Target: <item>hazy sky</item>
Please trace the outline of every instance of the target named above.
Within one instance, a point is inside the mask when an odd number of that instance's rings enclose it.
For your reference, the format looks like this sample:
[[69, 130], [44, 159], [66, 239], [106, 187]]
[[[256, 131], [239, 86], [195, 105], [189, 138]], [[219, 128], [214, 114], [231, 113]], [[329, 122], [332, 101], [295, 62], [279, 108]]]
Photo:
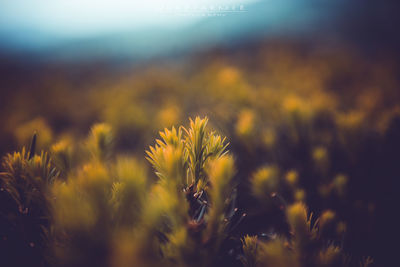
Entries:
[[245, 5], [256, 1], [252, 0], [175, 0], [170, 1], [162, 0], [148, 0], [144, 1], [130, 0], [0, 0], [0, 30], [9, 33], [21, 31], [31, 31], [54, 35], [62, 37], [73, 37], [86, 36], [130, 30], [142, 29], [150, 26], [169, 27], [175, 27], [184, 26], [200, 19], [200, 16], [184, 16], [176, 14], [170, 14], [172, 9], [179, 8], [184, 9], [217, 8], [221, 5]]
[[[196, 0], [53, 0], [0, 0], [0, 52], [7, 53], [11, 51], [52, 51], [56, 54], [61, 54], [55, 49], [61, 47], [66, 54], [70, 55], [78, 51], [88, 55], [94, 51], [98, 54], [132, 52], [142, 55], [147, 53], [179, 51], [183, 48], [202, 47], [208, 44], [211, 46], [223, 43], [231, 43], [249, 38], [261, 38], [274, 36], [319, 39], [323, 37], [330, 39], [336, 38], [351, 39], [361, 44], [388, 43], [400, 43], [397, 32], [398, 14], [393, 5], [383, 4], [374, 0]], [[226, 17], [214, 17], [206, 15], [222, 8], [229, 11], [235, 8], [235, 12], [225, 12]], [[245, 12], [237, 13], [243, 7]], [[392, 4], [396, 0], [387, 0]], [[67, 48], [70, 52], [66, 53]]]
[[331, 0], [171, 0], [148, 0], [144, 1], [132, 0], [0, 0], [0, 52], [7, 53], [11, 51], [52, 51], [56, 54], [65, 54], [69, 56], [73, 54], [84, 55], [98, 54], [102, 55], [115, 53], [119, 54], [127, 52], [142, 56], [179, 51], [183, 49], [210, 46], [246, 39], [250, 35], [260, 37], [278, 33], [282, 35], [298, 32], [302, 35], [303, 30], [317, 27], [322, 24], [320, 18], [325, 18], [332, 9], [327, 4]]

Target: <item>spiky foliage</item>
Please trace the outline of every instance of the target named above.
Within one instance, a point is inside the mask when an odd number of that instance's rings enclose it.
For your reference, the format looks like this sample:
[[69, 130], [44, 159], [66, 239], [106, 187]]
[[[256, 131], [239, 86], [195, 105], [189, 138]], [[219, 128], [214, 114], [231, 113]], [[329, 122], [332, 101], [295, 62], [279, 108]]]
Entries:
[[[257, 236], [249, 237], [245, 237], [242, 241], [244, 254], [242, 261], [245, 266], [267, 267], [272, 266], [289, 267], [293, 266], [302, 267], [324, 267], [328, 266], [332, 267], [347, 266], [351, 266], [349, 258], [340, 247], [335, 245], [324, 238], [324, 234], [331, 225], [335, 215], [332, 211], [325, 211], [318, 219], [313, 219], [311, 214], [309, 215], [307, 208], [303, 203], [299, 202], [289, 206], [286, 210], [286, 215], [290, 228], [290, 237], [280, 236], [276, 236], [267, 241], [258, 240]], [[360, 264], [360, 266], [367, 266], [372, 263], [371, 258], [365, 258]]]
[[206, 185], [207, 176], [205, 172], [205, 166], [208, 161], [212, 159], [218, 158], [227, 153], [226, 149], [228, 145], [225, 141], [226, 138], [223, 138], [213, 132], [206, 132], [206, 126], [208, 122], [208, 118], [201, 119], [197, 116], [194, 121], [190, 118], [190, 128], [187, 129], [182, 126], [177, 129], [173, 126], [171, 130], [165, 129], [164, 132], [160, 132], [161, 139], [157, 139], [155, 147], [150, 147], [147, 153], [148, 157], [147, 158], [156, 170], [156, 174], [162, 179], [165, 179], [164, 175], [169, 172], [164, 168], [171, 165], [165, 162], [169, 157], [164, 154], [173, 152], [169, 147], [173, 147], [182, 153], [181, 157], [181, 167], [178, 169], [183, 169], [185, 173], [179, 174], [186, 177], [186, 185], [191, 185], [196, 186], [200, 183], [202, 186]]
[[204, 167], [206, 163], [209, 158], [217, 158], [223, 155], [228, 145], [229, 144], [224, 144], [226, 138], [222, 138], [219, 136], [214, 134], [214, 132], [206, 132], [206, 126], [208, 122], [208, 118], [201, 119], [197, 116], [194, 121], [190, 119], [190, 128], [187, 130], [182, 127], [186, 134], [185, 143], [185, 147], [188, 158], [188, 164], [190, 172], [189, 171], [193, 183], [197, 184], [200, 182], [204, 184], [206, 183], [206, 176], [204, 172]]
[[[263, 165], [250, 174], [251, 191], [255, 196], [254, 200], [271, 207], [277, 204], [282, 215], [284, 225], [288, 225], [289, 231], [272, 230], [268, 235], [243, 236], [249, 232], [234, 232], [236, 226], [246, 217], [236, 209], [235, 165], [233, 157], [228, 154], [226, 139], [207, 129], [207, 118], [191, 120], [188, 130], [183, 127], [166, 129], [160, 133], [160, 137], [147, 153], [147, 159], [153, 167], [158, 178], [156, 183], [151, 183], [145, 166], [135, 158], [128, 156], [113, 157], [112, 148], [113, 135], [110, 127], [104, 124], [94, 126], [85, 144], [84, 154], [77, 165], [69, 146], [62, 141], [51, 148], [64, 179], [54, 179], [59, 175], [46, 153], [34, 155], [36, 139], [34, 135], [30, 150], [7, 155], [3, 163], [4, 172], [0, 173], [1, 183], [1, 253], [13, 252], [9, 258], [15, 266], [27, 265], [40, 266], [46, 264], [45, 255], [52, 255], [49, 265], [57, 267], [88, 266], [120, 267], [139, 266], [149, 267], [162, 266], [196, 267], [230, 266], [242, 264], [247, 267], [280, 266], [310, 267], [335, 266], [346, 266], [349, 262], [336, 241], [336, 232], [342, 233], [346, 227], [334, 211], [324, 210], [318, 219], [314, 219], [302, 203], [289, 204], [295, 197], [286, 202], [279, 190], [286, 183], [288, 192], [298, 194], [299, 175], [295, 169], [284, 172], [275, 165]], [[346, 177], [338, 177], [335, 190], [345, 192]], [[368, 258], [363, 263], [366, 267], [372, 261]], [[18, 257], [22, 252], [26, 257]]]
[[221, 245], [228, 236], [233, 224], [232, 217], [236, 214], [232, 201], [235, 195], [232, 180], [235, 172], [233, 158], [226, 154], [224, 139], [212, 132], [206, 131], [207, 119], [196, 118], [187, 131], [182, 127], [160, 132], [161, 139], [147, 152], [148, 160], [152, 163], [159, 180], [149, 188], [146, 171], [137, 161], [122, 156], [114, 162], [101, 155], [108, 155], [111, 147], [105, 145], [93, 130], [88, 143], [92, 155], [87, 163], [70, 174], [67, 180], [56, 183], [53, 189], [53, 194], [58, 196], [53, 209], [57, 236], [55, 247], [55, 253], [58, 266], [106, 266], [110, 263], [114, 266], [212, 266], [217, 264]]
[[61, 173], [60, 176], [65, 177], [67, 176], [69, 172], [72, 168], [73, 156], [73, 145], [71, 141], [71, 140], [66, 139], [62, 139], [56, 143], [51, 146], [50, 150], [52, 159], [53, 159], [54, 163], [57, 168]]
[[243, 249], [243, 256], [240, 258], [242, 263], [245, 267], [256, 267], [258, 259], [257, 260], [259, 246], [258, 244], [258, 240], [257, 236], [251, 236], [247, 235], [242, 239]]
[[2, 171], [0, 174], [0, 228], [1, 248], [2, 262], [9, 266], [44, 266], [46, 262], [45, 254], [50, 236], [52, 219], [51, 216], [51, 196], [49, 193], [50, 186], [54, 181], [58, 175], [58, 171], [54, 168], [48, 154], [43, 152], [39, 155], [34, 155], [36, 140], [36, 136], [34, 136], [29, 153], [24, 147], [20, 152], [15, 152], [4, 157], [2, 164]]
[[185, 158], [188, 158], [184, 154], [184, 145], [182, 137], [182, 131], [180, 127], [178, 131], [173, 126], [171, 130], [165, 129], [164, 132], [159, 132], [162, 140], [158, 139], [156, 141], [157, 144], [153, 147], [148, 148], [151, 150], [145, 152], [149, 155], [146, 158], [153, 166], [156, 172], [156, 174], [162, 182], [173, 181], [173, 180], [180, 179], [179, 183], [183, 185], [187, 185], [188, 181], [182, 179], [184, 178]]
[[171, 263], [177, 262], [181, 266], [211, 266], [217, 262], [217, 254], [222, 243], [226, 238], [232, 223], [232, 218], [235, 212], [231, 205], [234, 195], [232, 179], [235, 171], [233, 158], [227, 155], [225, 139], [216, 134], [206, 130], [208, 119], [196, 117], [194, 121], [190, 119], [190, 128], [179, 127], [177, 131], [174, 127], [170, 130], [166, 129], [160, 133], [161, 139], [156, 141], [156, 145], [147, 152], [149, 161], [153, 166], [160, 181], [158, 189], [166, 195], [165, 200], [169, 202], [174, 208], [169, 207], [169, 226], [163, 231], [167, 242], [162, 246], [164, 254]]

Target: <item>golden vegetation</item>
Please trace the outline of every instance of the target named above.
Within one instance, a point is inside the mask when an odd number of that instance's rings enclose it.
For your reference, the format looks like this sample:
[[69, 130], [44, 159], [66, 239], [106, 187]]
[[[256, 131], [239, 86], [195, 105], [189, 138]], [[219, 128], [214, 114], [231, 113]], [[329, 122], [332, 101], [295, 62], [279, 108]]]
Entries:
[[[398, 164], [394, 160], [400, 105], [395, 70], [383, 60], [369, 64], [356, 55], [344, 50], [327, 52], [321, 51], [301, 53], [294, 48], [278, 45], [254, 50], [255, 57], [244, 61], [221, 55], [213, 55], [212, 60], [194, 61], [193, 68], [170, 64], [168, 68], [151, 66], [133, 70], [132, 75], [96, 77], [77, 91], [67, 77], [58, 77], [54, 84], [48, 74], [41, 82], [35, 98], [29, 93], [11, 95], [5, 109], [10, 111], [8, 116], [3, 115], [2, 148], [22, 146], [27, 143], [34, 131], [38, 131], [37, 147], [50, 152], [35, 155], [23, 149], [4, 158], [1, 176], [2, 224], [1, 241], [12, 260], [19, 263], [31, 262], [56, 266], [191, 266], [297, 266], [359, 266], [362, 257], [375, 253], [383, 260], [388, 255], [379, 250], [378, 234], [368, 237], [365, 233], [376, 232], [386, 223], [375, 214], [385, 214], [392, 198], [381, 198], [377, 192], [384, 192]], [[173, 127], [184, 123], [186, 116], [210, 116], [210, 121], [196, 117], [185, 127]], [[142, 157], [144, 153], [155, 173], [150, 172]], [[145, 150], [152, 143], [157, 132], [165, 127], [154, 144]], [[12, 251], [27, 255], [25, 259], [14, 255]], [[18, 241], [15, 246], [8, 245], [11, 238]], [[371, 258], [365, 258], [363, 265], [371, 264]], [[354, 257], [346, 256], [354, 251], [358, 252]], [[48, 88], [49, 83], [57, 88]]]

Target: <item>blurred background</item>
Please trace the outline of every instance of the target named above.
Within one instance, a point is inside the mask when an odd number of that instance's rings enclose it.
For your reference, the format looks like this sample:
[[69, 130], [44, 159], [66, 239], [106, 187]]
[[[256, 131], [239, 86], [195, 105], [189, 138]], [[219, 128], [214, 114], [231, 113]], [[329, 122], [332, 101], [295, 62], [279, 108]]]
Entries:
[[[227, 136], [236, 159], [241, 191], [237, 204], [249, 213], [247, 232], [273, 223], [271, 218], [259, 215], [249, 194], [248, 178], [258, 167], [271, 166], [278, 169], [283, 179], [296, 177], [295, 200], [303, 200], [317, 216], [322, 209], [333, 209], [345, 226], [347, 234], [342, 242], [345, 250], [356, 257], [373, 256], [377, 266], [392, 266], [396, 259], [395, 233], [398, 227], [396, 216], [398, 210], [397, 181], [400, 177], [400, 66], [399, 3], [395, 1], [353, 0], [201, 0], [197, 1], [69, 0], [1, 0], [0, 5], [0, 151], [2, 155], [27, 145], [34, 131], [38, 132], [38, 146], [43, 149], [64, 138], [79, 141], [85, 137], [94, 123], [107, 122], [115, 132], [117, 152], [144, 156], [144, 151], [162, 128], [187, 123], [190, 116], [208, 116], [213, 127]], [[289, 202], [293, 196], [288, 193], [290, 182], [282, 187], [283, 194]]]

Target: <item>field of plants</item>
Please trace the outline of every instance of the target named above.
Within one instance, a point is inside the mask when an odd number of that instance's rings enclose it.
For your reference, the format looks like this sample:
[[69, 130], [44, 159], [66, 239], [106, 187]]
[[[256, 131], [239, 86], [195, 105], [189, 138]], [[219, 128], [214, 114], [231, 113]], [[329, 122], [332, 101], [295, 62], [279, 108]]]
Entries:
[[27, 65], [3, 61], [0, 106], [0, 151], [2, 157], [0, 179], [0, 266], [7, 266], [114, 267], [147, 266], [241, 266], [248, 267], [397, 266], [398, 241], [395, 237], [399, 199], [397, 181], [400, 177], [400, 99], [398, 61], [385, 53], [369, 57], [348, 46], [304, 46], [298, 43], [270, 41], [250, 46], [211, 50], [174, 59], [166, 58], [131, 66], [101, 62]]

